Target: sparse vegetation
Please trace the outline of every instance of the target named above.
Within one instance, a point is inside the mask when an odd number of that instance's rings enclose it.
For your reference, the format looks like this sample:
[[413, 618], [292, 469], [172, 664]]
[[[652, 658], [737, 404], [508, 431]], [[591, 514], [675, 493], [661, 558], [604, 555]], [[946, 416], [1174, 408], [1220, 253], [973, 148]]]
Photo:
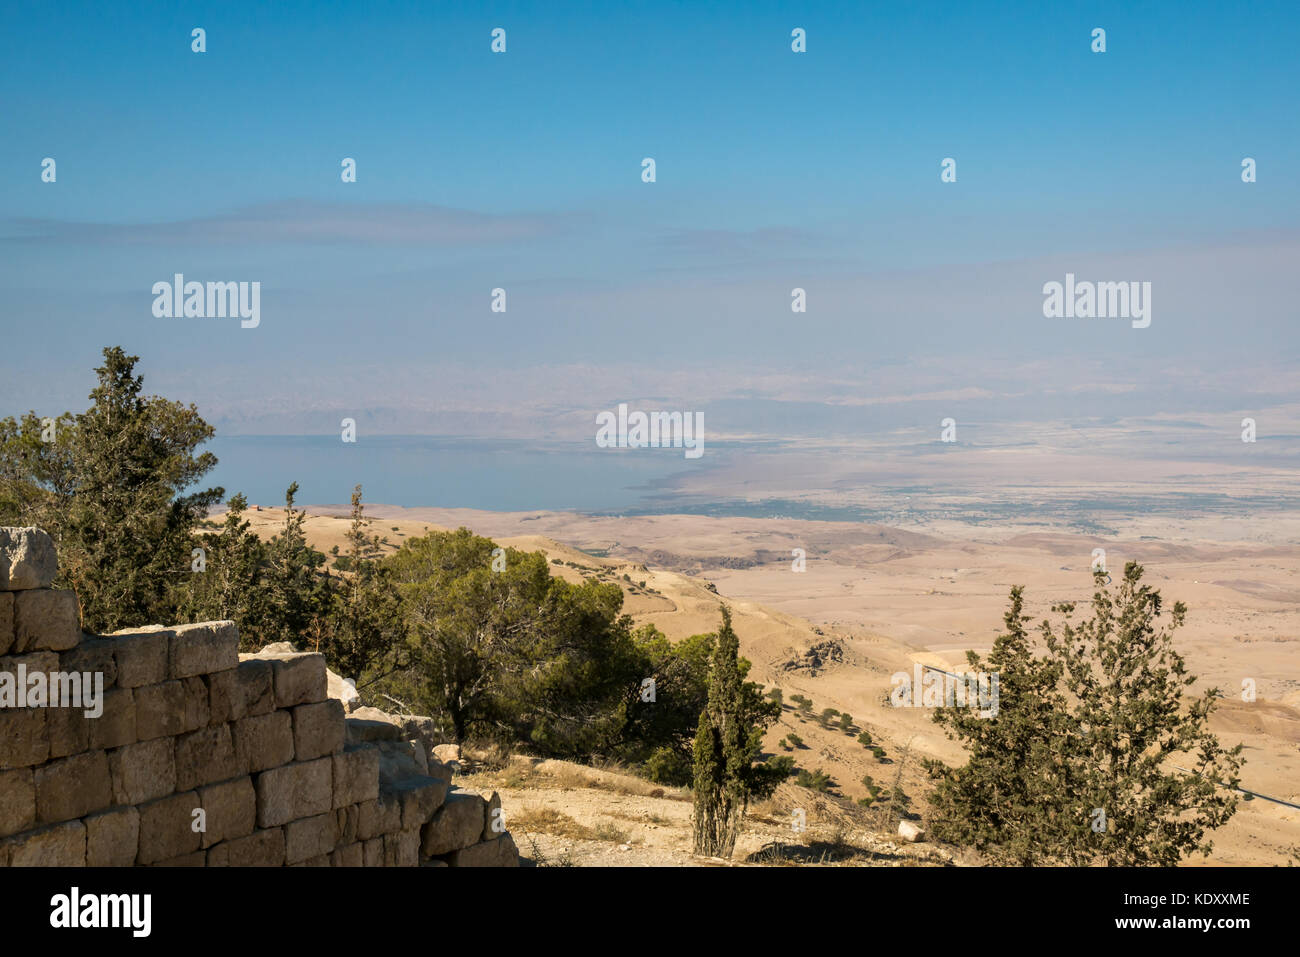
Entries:
[[827, 792], [834, 786], [831, 777], [820, 768], [810, 771], [803, 769], [799, 769], [796, 774], [794, 784], [820, 792]]

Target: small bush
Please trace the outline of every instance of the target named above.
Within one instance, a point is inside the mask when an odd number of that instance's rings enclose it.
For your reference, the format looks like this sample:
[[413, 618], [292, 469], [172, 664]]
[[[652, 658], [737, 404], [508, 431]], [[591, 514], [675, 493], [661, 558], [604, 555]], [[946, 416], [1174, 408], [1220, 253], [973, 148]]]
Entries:
[[795, 772], [793, 757], [787, 755], [773, 756], [766, 762], [768, 766], [778, 771], [783, 772], [783, 777], [788, 777]]
[[822, 769], [818, 768], [811, 772], [804, 769], [799, 769], [796, 775], [795, 783], [800, 786], [820, 792], [826, 792], [832, 787], [832, 779]]
[[693, 779], [693, 767], [690, 760], [675, 749], [661, 746], [643, 765], [642, 772], [647, 779], [655, 783], [673, 786], [689, 786]]
[[601, 822], [593, 829], [592, 834], [594, 839], [619, 844], [623, 844], [627, 843], [628, 837], [627, 833], [616, 825], [610, 822]]

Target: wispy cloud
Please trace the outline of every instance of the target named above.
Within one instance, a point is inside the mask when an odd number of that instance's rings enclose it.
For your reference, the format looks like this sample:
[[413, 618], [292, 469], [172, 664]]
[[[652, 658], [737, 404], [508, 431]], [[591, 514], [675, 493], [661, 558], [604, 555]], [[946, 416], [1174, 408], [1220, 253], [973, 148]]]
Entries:
[[757, 228], [750, 230], [683, 228], [667, 230], [658, 238], [658, 244], [665, 249], [690, 253], [712, 252], [732, 255], [747, 254], [769, 254], [775, 251], [787, 251], [793, 248], [802, 249], [819, 244], [822, 238], [818, 234], [802, 228], [781, 226]]
[[564, 229], [565, 217], [557, 215], [495, 215], [426, 204], [404, 203], [360, 204], [334, 204], [303, 200], [290, 200], [246, 207], [227, 214], [151, 223], [100, 223], [31, 218], [9, 219], [6, 224], [6, 242], [31, 243], [170, 245], [175, 244], [208, 245], [275, 243], [354, 243], [378, 245], [448, 245], [509, 243], [552, 235]]

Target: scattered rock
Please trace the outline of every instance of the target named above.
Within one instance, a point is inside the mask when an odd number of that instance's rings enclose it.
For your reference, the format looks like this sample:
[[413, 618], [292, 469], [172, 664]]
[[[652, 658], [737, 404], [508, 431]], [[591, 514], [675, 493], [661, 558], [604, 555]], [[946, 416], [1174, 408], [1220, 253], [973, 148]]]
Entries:
[[815, 677], [821, 670], [833, 663], [843, 662], [843, 647], [839, 639], [828, 639], [812, 646], [800, 655], [796, 654], [781, 664], [782, 671], [807, 670]]
[[0, 527], [0, 590], [13, 591], [50, 587], [57, 571], [57, 556], [53, 542], [47, 533], [37, 527]]
[[898, 833], [901, 838], [906, 841], [912, 843], [919, 843], [924, 841], [925, 834], [924, 830], [914, 823], [906, 820], [899, 821]]
[[360, 708], [360, 697], [352, 680], [343, 678], [327, 668], [326, 674], [327, 678], [327, 696], [342, 701], [346, 712], [352, 712]]

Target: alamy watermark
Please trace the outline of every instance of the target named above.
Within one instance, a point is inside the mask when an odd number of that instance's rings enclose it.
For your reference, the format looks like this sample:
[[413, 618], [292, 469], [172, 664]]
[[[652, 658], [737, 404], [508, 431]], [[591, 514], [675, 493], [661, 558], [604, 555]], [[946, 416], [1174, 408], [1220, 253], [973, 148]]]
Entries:
[[700, 458], [704, 450], [702, 412], [656, 412], [628, 411], [627, 403], [619, 403], [617, 414], [611, 411], [602, 411], [596, 415], [596, 445], [602, 448], [683, 448], [685, 457], [689, 459]]
[[999, 673], [969, 672], [954, 674], [915, 663], [913, 675], [899, 671], [890, 678], [894, 687], [889, 697], [892, 707], [979, 707], [981, 718], [995, 718], [999, 708]]
[[156, 318], [213, 318], [240, 317], [242, 328], [256, 328], [260, 323], [260, 281], [218, 282], [186, 282], [182, 274], [175, 274], [173, 282], [161, 281], [154, 283], [151, 291], [155, 298], [152, 309]]
[[13, 708], [82, 708], [85, 718], [98, 719], [103, 713], [103, 693], [104, 677], [102, 672], [56, 672], [28, 671], [26, 663], [19, 663], [14, 671], [0, 672], [0, 709]]
[[1132, 328], [1147, 328], [1151, 321], [1151, 281], [1108, 282], [1076, 281], [1074, 273], [1066, 273], [1065, 282], [1050, 281], [1044, 284], [1042, 291], [1044, 295], [1043, 315], [1048, 318], [1132, 318]]

